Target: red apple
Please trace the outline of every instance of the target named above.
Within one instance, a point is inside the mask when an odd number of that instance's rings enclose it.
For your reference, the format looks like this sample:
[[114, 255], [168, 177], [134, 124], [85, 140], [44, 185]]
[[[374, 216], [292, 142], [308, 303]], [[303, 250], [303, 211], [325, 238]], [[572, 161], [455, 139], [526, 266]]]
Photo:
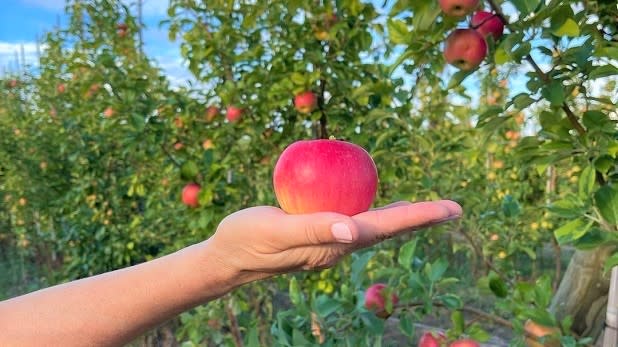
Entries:
[[461, 17], [465, 16], [470, 13], [479, 6], [479, 0], [439, 0], [439, 5], [443, 12], [447, 15], [453, 17]]
[[483, 36], [473, 29], [455, 29], [447, 38], [445, 44], [444, 56], [447, 62], [457, 67], [462, 70], [471, 70], [479, 66], [487, 54], [487, 44]]
[[115, 112], [113, 108], [110, 106], [106, 108], [103, 113], [104, 117], [109, 118], [113, 116]]
[[229, 122], [234, 123], [240, 120], [240, 119], [242, 115], [242, 109], [239, 108], [235, 106], [229, 106], [226, 110], [226, 118]]
[[443, 333], [439, 333], [435, 334], [432, 332], [427, 331], [423, 334], [419, 340], [418, 347], [439, 347], [446, 342], [446, 337]]
[[360, 146], [348, 142], [331, 139], [333, 140], [308, 140], [298, 141], [287, 147], [279, 157], [275, 166], [273, 178], [274, 188], [277, 199], [282, 209], [288, 213], [297, 214], [319, 212], [336, 212], [350, 216], [367, 211], [374, 201], [377, 190], [378, 175], [374, 161], [369, 154]]
[[200, 184], [194, 183], [189, 183], [183, 188], [182, 193], [182, 202], [186, 205], [194, 208], [199, 205], [199, 195], [201, 188]]
[[219, 109], [218, 108], [214, 106], [211, 106], [207, 108], [206, 113], [206, 117], [205, 117], [207, 122], [212, 122], [216, 117], [219, 113]]
[[10, 88], [14, 88], [18, 86], [18, 81], [15, 79], [13, 79], [8, 82], [8, 87]]
[[[387, 312], [387, 304], [384, 292], [387, 288], [386, 284], [381, 283], [377, 283], [370, 286], [365, 293], [365, 307], [369, 310], [374, 311], [377, 316], [385, 319], [389, 317], [393, 312]], [[398, 297], [395, 293], [391, 293], [391, 301], [393, 307], [398, 303]]]
[[490, 12], [482, 11], [478, 11], [472, 16], [471, 23], [471, 27], [481, 34], [483, 37], [487, 37], [488, 35], [492, 35], [496, 41], [501, 38], [504, 28], [504, 24], [499, 16]]
[[64, 93], [66, 91], [66, 87], [63, 83], [57, 85], [57, 92], [60, 94]]
[[317, 98], [314, 93], [310, 91], [306, 91], [295, 96], [294, 103], [296, 110], [300, 112], [305, 114], [310, 113], [314, 110], [317, 105]]
[[465, 339], [460, 339], [453, 342], [448, 346], [450, 347], [480, 347], [480, 344], [474, 340], [470, 339], [467, 339], [463, 338]]

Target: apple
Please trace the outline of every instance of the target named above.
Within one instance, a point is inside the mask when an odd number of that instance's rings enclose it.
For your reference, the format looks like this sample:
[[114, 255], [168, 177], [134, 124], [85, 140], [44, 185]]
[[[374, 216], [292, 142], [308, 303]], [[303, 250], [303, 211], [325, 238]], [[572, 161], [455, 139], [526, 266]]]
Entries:
[[109, 118], [111, 118], [114, 114], [115, 113], [114, 109], [110, 106], [106, 108], [103, 113], [104, 117]]
[[471, 20], [471, 27], [481, 34], [483, 37], [487, 37], [488, 35], [492, 35], [496, 41], [502, 36], [504, 28], [504, 24], [501, 18], [497, 15], [493, 13], [485, 11], [479, 11], [474, 13]]
[[206, 113], [206, 117], [205, 117], [207, 122], [212, 122], [216, 117], [219, 113], [219, 109], [218, 108], [214, 106], [211, 106], [207, 108]]
[[467, 339], [463, 338], [455, 341], [450, 344], [449, 347], [480, 347], [480, 344], [476, 341], [471, 339]]
[[175, 127], [180, 129], [184, 127], [184, 123], [182, 119], [182, 118], [177, 116], [176, 118], [175, 116], [174, 123]]
[[435, 334], [432, 332], [427, 331], [423, 334], [419, 340], [418, 345], [418, 347], [439, 347], [446, 342], [446, 337], [442, 332]]
[[57, 85], [57, 92], [60, 94], [64, 93], [66, 91], [66, 87], [64, 83], [63, 85], [62, 83]]
[[[365, 295], [365, 307], [369, 310], [374, 311], [377, 316], [384, 319], [388, 318], [393, 312], [387, 312], [387, 304], [384, 292], [387, 288], [386, 284], [381, 283], [377, 283], [372, 285], [366, 290]], [[398, 303], [398, 297], [395, 293], [391, 293], [391, 301], [393, 307]]]
[[470, 13], [479, 6], [479, 0], [439, 0], [439, 5], [443, 12], [447, 15], [453, 17], [461, 17], [465, 16]]
[[175, 150], [179, 150], [183, 148], [184, 146], [185, 145], [181, 142], [177, 142], [174, 144], [174, 148]]
[[550, 327], [539, 324], [528, 318], [524, 325], [524, 329], [527, 334], [526, 341], [527, 346], [532, 347], [560, 347], [560, 341], [556, 338], [552, 338], [546, 337], [542, 344], [541, 341], [535, 340], [550, 335], [559, 334], [560, 330], [556, 327]]
[[447, 38], [445, 44], [444, 56], [447, 62], [465, 71], [471, 70], [479, 66], [484, 59], [487, 53], [487, 44], [483, 36], [473, 29], [455, 29]]
[[214, 145], [211, 139], [207, 139], [203, 141], [202, 145], [203, 149], [207, 150], [210, 149], [214, 148]]
[[226, 110], [226, 118], [230, 123], [234, 123], [238, 121], [239, 121], [242, 116], [242, 109], [239, 108], [235, 106], [228, 106]]
[[199, 203], [199, 195], [201, 188], [200, 184], [194, 183], [189, 183], [183, 188], [182, 193], [182, 202], [186, 205], [193, 208], [198, 207]]
[[368, 210], [374, 201], [377, 190], [378, 175], [375, 164], [369, 153], [359, 146], [353, 143], [331, 139], [321, 139], [319, 140], [305, 140], [294, 142], [283, 151], [276, 163], [273, 176], [273, 181], [275, 193], [280, 206], [286, 213], [295, 214], [322, 212], [334, 212], [351, 216]]
[[121, 37], [125, 37], [127, 33], [128, 27], [125, 23], [119, 23], [117, 26], [117, 34]]
[[10, 88], [14, 88], [18, 86], [18, 81], [15, 79], [13, 79], [8, 82], [8, 87]]
[[317, 105], [317, 98], [314, 93], [310, 91], [306, 91], [299, 94], [295, 96], [294, 100], [294, 104], [297, 111], [307, 114], [313, 111]]

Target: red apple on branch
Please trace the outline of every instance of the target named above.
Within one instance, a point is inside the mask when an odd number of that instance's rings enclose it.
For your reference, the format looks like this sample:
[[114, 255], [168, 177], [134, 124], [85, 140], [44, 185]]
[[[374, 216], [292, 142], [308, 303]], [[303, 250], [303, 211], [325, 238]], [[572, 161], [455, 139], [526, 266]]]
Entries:
[[239, 121], [242, 116], [242, 109], [239, 108], [235, 106], [229, 106], [226, 110], [226, 118], [230, 123], [234, 123], [238, 121]]
[[317, 105], [317, 98], [314, 93], [310, 91], [306, 91], [295, 96], [294, 100], [294, 104], [297, 111], [307, 114], [313, 111]]
[[480, 347], [480, 345], [477, 341], [470, 339], [463, 338], [455, 341], [450, 344], [449, 347]]
[[205, 117], [207, 122], [212, 122], [216, 117], [219, 113], [219, 109], [218, 108], [214, 106], [211, 106], [207, 108], [206, 113], [206, 117]]
[[459, 18], [467, 15], [479, 6], [479, 0], [439, 0], [439, 5], [442, 10], [446, 15]]
[[457, 29], [447, 36], [445, 44], [444, 56], [446, 61], [462, 70], [468, 71], [477, 68], [487, 55], [487, 44], [483, 36], [473, 29]]
[[288, 213], [293, 214], [320, 212], [335, 212], [351, 216], [368, 210], [374, 201], [377, 190], [378, 175], [374, 161], [371, 157], [362, 147], [348, 142], [332, 139], [314, 140], [297, 141], [286, 148], [278, 159], [274, 169], [273, 182], [277, 199], [282, 209]]
[[56, 88], [58, 93], [61, 94], [65, 92], [66, 91], [66, 87], [65, 84], [61, 83], [59, 84], [58, 84]]
[[194, 183], [189, 183], [183, 188], [182, 193], [182, 202], [186, 205], [190, 207], [194, 208], [199, 206], [199, 195], [201, 188], [200, 184]]
[[504, 24], [501, 18], [497, 15], [493, 13], [484, 11], [477, 11], [472, 17], [471, 22], [471, 26], [484, 37], [492, 35], [496, 41], [502, 36], [504, 28]]
[[[377, 316], [384, 319], [388, 318], [392, 314], [392, 310], [389, 312], [387, 309], [387, 300], [386, 296], [387, 294], [387, 288], [386, 284], [381, 283], [377, 283], [370, 286], [365, 293], [365, 307], [369, 310], [374, 311]], [[390, 302], [394, 307], [398, 302], [398, 297], [395, 293], [391, 293]]]
[[440, 347], [444, 344], [446, 343], [446, 337], [443, 333], [439, 333], [435, 334], [432, 332], [427, 331], [423, 334], [419, 340], [418, 347]]

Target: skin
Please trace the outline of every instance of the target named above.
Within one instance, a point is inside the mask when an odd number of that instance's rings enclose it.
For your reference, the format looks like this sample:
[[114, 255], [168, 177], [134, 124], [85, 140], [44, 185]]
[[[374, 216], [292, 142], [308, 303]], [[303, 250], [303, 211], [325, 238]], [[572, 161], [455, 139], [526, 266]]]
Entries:
[[[300, 215], [290, 215], [277, 208], [268, 206], [253, 207], [233, 213], [222, 220], [213, 236], [204, 241], [151, 261], [122, 269], [40, 290], [15, 298], [0, 302], [0, 346], [118, 346], [126, 344], [147, 331], [189, 309], [216, 299], [245, 284], [288, 272], [325, 268], [335, 265], [344, 255], [406, 232], [458, 218], [462, 215], [461, 207], [456, 202], [444, 201], [413, 203], [401, 202], [350, 217], [331, 212]], [[350, 232], [347, 238], [341, 236], [341, 225]]]
[[456, 29], [447, 37], [444, 52], [444, 56], [446, 61], [462, 70], [468, 71], [478, 67], [484, 59], [487, 53], [487, 45], [483, 35], [472, 29]]

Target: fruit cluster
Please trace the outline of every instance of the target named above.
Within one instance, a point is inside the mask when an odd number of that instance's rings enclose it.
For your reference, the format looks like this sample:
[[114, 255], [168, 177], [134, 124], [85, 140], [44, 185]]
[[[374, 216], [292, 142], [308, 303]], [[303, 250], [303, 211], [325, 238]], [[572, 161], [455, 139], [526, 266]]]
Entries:
[[464, 19], [473, 12], [468, 28], [460, 28], [456, 29], [450, 33], [445, 42], [444, 55], [445, 60], [450, 64], [464, 71], [470, 71], [476, 69], [482, 62], [488, 54], [488, 40], [498, 41], [502, 36], [504, 28], [504, 21], [501, 15], [495, 13], [482, 10], [474, 12], [480, 5], [480, 0], [439, 0], [439, 4], [441, 9], [446, 16], [458, 19]]

